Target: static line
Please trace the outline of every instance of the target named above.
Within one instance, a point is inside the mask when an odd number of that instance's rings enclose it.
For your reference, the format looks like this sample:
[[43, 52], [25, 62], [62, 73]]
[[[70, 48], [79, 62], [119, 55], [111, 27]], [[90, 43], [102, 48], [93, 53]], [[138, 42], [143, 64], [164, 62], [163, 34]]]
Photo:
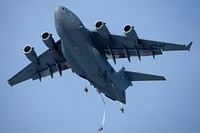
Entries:
[[106, 108], [105, 107], [106, 103], [102, 95], [100, 94], [102, 93], [99, 93], [103, 102], [104, 106], [104, 110], [103, 115], [101, 127], [97, 130], [100, 131], [102, 131], [105, 123], [106, 117]]

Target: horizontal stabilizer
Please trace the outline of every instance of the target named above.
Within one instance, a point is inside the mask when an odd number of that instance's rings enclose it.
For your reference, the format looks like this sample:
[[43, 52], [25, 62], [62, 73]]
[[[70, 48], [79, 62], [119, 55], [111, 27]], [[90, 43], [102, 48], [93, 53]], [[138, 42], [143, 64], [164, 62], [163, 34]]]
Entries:
[[147, 74], [134, 72], [124, 71], [127, 77], [128, 77], [130, 81], [147, 81], [162, 80], [166, 80], [164, 76], [160, 76]]

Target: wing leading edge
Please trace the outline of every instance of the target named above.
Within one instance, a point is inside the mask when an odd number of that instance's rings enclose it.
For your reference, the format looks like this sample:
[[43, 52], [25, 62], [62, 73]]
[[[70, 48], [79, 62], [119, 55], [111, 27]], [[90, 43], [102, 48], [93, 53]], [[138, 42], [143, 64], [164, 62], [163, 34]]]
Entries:
[[61, 40], [57, 41], [54, 49], [49, 49], [45, 52], [38, 56], [37, 62], [32, 62], [11, 78], [8, 80], [8, 84], [9, 84], [12, 86], [19, 83], [29, 79], [35, 80], [37, 79], [41, 80], [42, 78], [47, 76], [50, 75], [53, 79], [53, 73], [58, 72], [59, 72], [60, 75], [62, 75], [62, 71], [70, 68], [69, 64], [68, 63], [65, 59], [62, 53], [61, 48]]

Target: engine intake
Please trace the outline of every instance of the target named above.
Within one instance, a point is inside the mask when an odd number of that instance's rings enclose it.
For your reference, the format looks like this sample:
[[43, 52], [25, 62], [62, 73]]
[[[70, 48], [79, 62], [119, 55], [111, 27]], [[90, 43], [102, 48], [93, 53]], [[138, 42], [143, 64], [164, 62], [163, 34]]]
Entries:
[[47, 47], [51, 49], [54, 48], [55, 44], [55, 42], [52, 36], [53, 35], [47, 32], [45, 32], [41, 34], [41, 36], [42, 40]]
[[97, 31], [103, 38], [110, 39], [110, 33], [108, 29], [105, 24], [106, 23], [100, 20], [98, 20], [95, 24], [96, 29]]
[[138, 37], [136, 31], [135, 31], [133, 26], [129, 24], [128, 24], [123, 27], [123, 31], [128, 39], [135, 42], [136, 44], [138, 41]]
[[31, 45], [26, 45], [25, 47], [24, 45], [23, 52], [28, 59], [32, 62], [37, 62], [37, 60], [38, 58], [36, 53], [34, 49]]

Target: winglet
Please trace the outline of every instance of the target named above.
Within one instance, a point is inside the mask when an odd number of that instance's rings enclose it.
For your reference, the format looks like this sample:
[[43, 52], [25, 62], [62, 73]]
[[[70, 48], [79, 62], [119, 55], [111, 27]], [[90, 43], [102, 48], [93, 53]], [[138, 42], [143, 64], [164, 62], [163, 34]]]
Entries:
[[12, 87], [14, 85], [11, 84], [9, 80], [6, 82]]
[[186, 47], [189, 52], [192, 45], [193, 42], [191, 41]]

